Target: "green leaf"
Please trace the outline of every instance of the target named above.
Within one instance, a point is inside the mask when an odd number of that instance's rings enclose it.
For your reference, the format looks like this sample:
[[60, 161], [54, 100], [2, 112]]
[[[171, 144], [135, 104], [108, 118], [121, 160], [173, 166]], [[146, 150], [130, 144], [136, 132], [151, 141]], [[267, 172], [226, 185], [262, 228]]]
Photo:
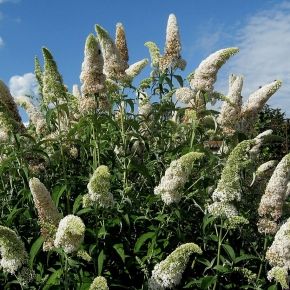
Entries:
[[234, 250], [230, 245], [222, 244], [222, 246], [228, 255], [230, 259], [234, 262], [236, 258]]
[[104, 250], [101, 250], [100, 254], [98, 256], [98, 275], [99, 277], [102, 273], [103, 265], [106, 255], [105, 257]]
[[106, 225], [101, 225], [103, 226], [99, 229], [98, 234], [98, 238], [105, 238], [107, 234], [107, 232], [105, 226]]
[[59, 285], [60, 283], [60, 278], [63, 273], [63, 269], [61, 268], [57, 270], [52, 273], [46, 282], [45, 287], [44, 285], [43, 290], [51, 289], [49, 288], [52, 286]]
[[113, 245], [113, 247], [116, 251], [122, 260], [124, 264], [125, 262], [125, 258], [126, 258], [124, 250], [123, 245], [124, 244], [121, 243]]
[[201, 284], [201, 288], [206, 290], [207, 289], [213, 284], [216, 282], [217, 278], [216, 276], [204, 276], [206, 277], [202, 278]]
[[52, 196], [52, 198], [57, 208], [59, 203], [60, 198], [66, 189], [66, 185], [64, 185], [60, 187], [58, 185], [57, 187], [53, 189]]
[[204, 234], [205, 234], [205, 230], [208, 225], [212, 222], [214, 221], [215, 217], [213, 216], [206, 215], [205, 217], [204, 215], [203, 221], [203, 225], [202, 229]]
[[140, 252], [139, 251], [142, 246], [148, 239], [152, 239], [156, 234], [155, 232], [148, 232], [143, 234], [137, 239], [137, 240], [134, 247], [134, 253]]
[[228, 273], [230, 270], [228, 267], [220, 265], [216, 265], [213, 269], [217, 270], [219, 272], [224, 273]]
[[77, 213], [76, 212], [79, 208], [82, 202], [82, 197], [84, 196], [80, 195], [75, 199], [73, 206], [73, 214]]
[[244, 260], [256, 259], [260, 259], [259, 258], [253, 255], [245, 254], [241, 255], [241, 256], [236, 258], [235, 261], [235, 263], [237, 263]]
[[183, 86], [183, 78], [179, 75], [173, 75], [173, 76], [177, 81], [182, 88]]
[[44, 242], [43, 237], [40, 236], [39, 238], [35, 240], [31, 247], [29, 257], [29, 266], [32, 267], [33, 263], [35, 258], [42, 246], [43, 242]]

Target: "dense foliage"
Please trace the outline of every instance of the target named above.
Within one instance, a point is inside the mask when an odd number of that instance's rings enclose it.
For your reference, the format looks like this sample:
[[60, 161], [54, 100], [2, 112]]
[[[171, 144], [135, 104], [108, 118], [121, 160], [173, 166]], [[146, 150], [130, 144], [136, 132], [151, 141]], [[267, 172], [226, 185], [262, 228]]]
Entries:
[[[71, 93], [64, 84], [52, 54], [47, 48], [43, 48], [44, 66], [35, 58], [35, 74], [39, 84], [39, 97], [22, 96], [14, 100], [4, 83], [0, 82], [0, 195], [1, 215], [0, 238], [1, 267], [0, 278], [1, 289], [242, 289], [273, 289], [287, 288], [287, 277], [290, 264], [289, 221], [281, 226], [289, 214], [288, 203], [290, 158], [270, 150], [272, 142], [283, 142], [284, 135], [272, 131], [258, 132], [263, 126], [255, 124], [266, 102], [280, 86], [281, 82], [275, 81], [255, 91], [243, 105], [241, 94], [243, 77], [231, 75], [227, 97], [215, 91], [214, 86], [218, 69], [239, 49], [225, 48], [211, 55], [185, 80], [179, 73], [187, 65], [181, 56], [181, 47], [175, 15], [169, 15], [165, 47], [163, 56], [154, 42], [146, 42], [151, 58], [152, 71], [149, 77], [136, 84], [135, 78], [148, 63], [147, 58], [129, 66], [129, 59], [124, 27], [117, 23], [115, 43], [102, 26], [96, 25], [97, 37], [92, 34], [87, 37], [81, 75], [81, 91], [76, 85]], [[25, 108], [31, 122], [25, 127], [21, 122], [16, 103]], [[223, 103], [221, 111], [210, 110], [207, 105], [221, 99]]]

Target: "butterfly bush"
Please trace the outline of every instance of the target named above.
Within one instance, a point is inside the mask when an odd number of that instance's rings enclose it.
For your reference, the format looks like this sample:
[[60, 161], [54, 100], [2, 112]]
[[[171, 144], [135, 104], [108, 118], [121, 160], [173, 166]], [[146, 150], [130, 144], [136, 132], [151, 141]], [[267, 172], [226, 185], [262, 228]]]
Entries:
[[39, 221], [41, 228], [41, 233], [44, 239], [43, 248], [44, 251], [52, 250], [53, 246], [54, 236], [60, 220], [61, 216], [53, 202], [50, 194], [44, 185], [38, 178], [32, 178], [29, 182], [29, 186], [32, 194], [34, 203], [38, 214]]
[[105, 29], [98, 25], [96, 25], [96, 29], [104, 60], [104, 73], [109, 79], [116, 80], [121, 80], [125, 75], [125, 71], [127, 67], [121, 59], [120, 53], [116, 45], [112, 39], [109, 34]]
[[46, 132], [47, 128], [46, 121], [44, 116], [36, 105], [32, 103], [32, 100], [25, 96], [21, 96], [16, 98], [16, 103], [24, 108], [26, 111], [32, 124], [35, 126], [37, 135], [38, 134], [42, 134]]
[[114, 199], [112, 194], [110, 191], [110, 182], [111, 176], [109, 170], [107, 166], [101, 165], [94, 172], [87, 186], [89, 193], [83, 197], [83, 203], [85, 207], [87, 206], [94, 205], [98, 205], [105, 208], [113, 206], [114, 202]]
[[[239, 50], [235, 47], [225, 48], [212, 53], [185, 79], [178, 75], [178, 69], [185, 70], [186, 63], [181, 54], [182, 48], [177, 20], [174, 14], [170, 14], [167, 22], [165, 46], [162, 54], [156, 43], [149, 41], [144, 44], [149, 50], [152, 70], [149, 76], [138, 84], [133, 83], [149, 61], [145, 58], [130, 65], [127, 41], [124, 26], [118, 22], [114, 41], [103, 27], [96, 25], [97, 35], [91, 33], [86, 39], [80, 77], [80, 85], [74, 85], [71, 92], [64, 84], [51, 52], [43, 47], [44, 69], [36, 56], [34, 66], [34, 73], [39, 85], [38, 98], [20, 97], [15, 101], [6, 85], [0, 80], [0, 184], [2, 188], [1, 209], [3, 220], [8, 225], [14, 221], [23, 233], [31, 228], [31, 233], [23, 236], [31, 254], [28, 267], [28, 256], [23, 243], [16, 233], [8, 228], [0, 225], [0, 265], [4, 273], [0, 277], [0, 284], [20, 284], [23, 289], [54, 287], [67, 290], [77, 288], [109, 290], [106, 278], [102, 276], [95, 277], [96, 272], [110, 278], [111, 287], [158, 290], [196, 287], [217, 289], [238, 287], [256, 289], [268, 288], [269, 284], [264, 278], [269, 265], [268, 279], [277, 281], [284, 289], [288, 289], [288, 272], [290, 263], [289, 220], [277, 231], [279, 223], [283, 223], [282, 208], [287, 213], [287, 198], [290, 192], [289, 153], [278, 164], [273, 160], [265, 162], [271, 153], [261, 147], [270, 140], [271, 129], [255, 137], [255, 123], [266, 102], [281, 87], [281, 81], [275, 81], [262, 87], [250, 95], [245, 103], [242, 98], [243, 76], [230, 75], [228, 92], [226, 96], [214, 90], [219, 69]], [[194, 243], [178, 244], [191, 240], [194, 235], [203, 242], [205, 256], [196, 262], [197, 270], [184, 272], [192, 254], [202, 254], [201, 248]], [[264, 261], [261, 243], [266, 234], [276, 234], [274, 241], [266, 253], [268, 263]], [[21, 121], [16, 102], [26, 109], [31, 125], [26, 128]], [[223, 101], [220, 113], [207, 110], [207, 104], [218, 99]], [[43, 183], [55, 184], [53, 193], [59, 200], [57, 209], [49, 192]], [[37, 228], [31, 220], [36, 209], [40, 228]], [[256, 222], [259, 214], [258, 226], [238, 227], [243, 224]], [[232, 263], [233, 255], [240, 264], [235, 267], [226, 267]], [[31, 197], [27, 189], [28, 182], [35, 208], [29, 208]], [[211, 147], [210, 142], [221, 147], [218, 151]], [[99, 156], [97, 164], [107, 164], [96, 167], [94, 156]], [[190, 189], [191, 195], [178, 204]], [[219, 273], [224, 266], [228, 269], [228, 273]], [[260, 259], [251, 259], [256, 251]], [[184, 274], [186, 284], [180, 285]], [[261, 194], [261, 201], [257, 213], [258, 201]], [[166, 257], [162, 251], [172, 252]], [[160, 174], [159, 183], [154, 180]], [[164, 168], [169, 159], [170, 165]]]
[[278, 221], [282, 215], [283, 207], [285, 201], [288, 184], [290, 177], [290, 154], [287, 154], [279, 163], [275, 169], [266, 187], [265, 192], [262, 197], [259, 206], [258, 211], [260, 218], [258, 225], [259, 232], [264, 233], [268, 233], [272, 234], [276, 232], [278, 225]]
[[128, 50], [126, 36], [124, 27], [122, 23], [117, 23], [116, 28], [116, 30], [115, 43], [120, 55], [120, 59], [123, 63], [123, 66], [126, 70], [129, 66], [128, 63], [129, 59], [129, 55]]
[[43, 89], [42, 90], [42, 99], [45, 104], [46, 104], [55, 103], [53, 104], [64, 102], [66, 99], [66, 93], [67, 91], [63, 83], [62, 77], [59, 72], [56, 64], [51, 53], [47, 48], [43, 48], [42, 50], [44, 59], [44, 70], [42, 80]]
[[220, 179], [218, 182], [217, 187], [214, 191], [212, 195], [213, 203], [208, 206], [208, 211], [216, 217], [220, 216], [224, 216], [229, 219], [237, 216], [237, 210], [235, 204], [241, 201], [242, 196], [241, 177], [241, 172], [246, 169], [252, 166], [255, 158], [262, 144], [264, 137], [269, 135], [273, 132], [269, 130], [258, 135], [256, 138], [248, 140], [244, 140], [235, 147], [230, 154], [223, 169]]
[[221, 109], [219, 116], [217, 119], [217, 121], [220, 125], [225, 133], [231, 134], [235, 132], [237, 128], [236, 128], [238, 123], [242, 105], [242, 98], [241, 93], [243, 85], [243, 78], [240, 76], [230, 75], [229, 80], [229, 90], [227, 95], [228, 101], [225, 101], [222, 106]]
[[167, 258], [156, 265], [155, 266], [152, 272], [152, 276], [149, 280], [148, 285], [149, 290], [160, 290], [168, 288], [173, 289], [174, 287], [179, 285], [182, 278], [182, 275], [186, 267], [190, 257], [194, 253], [198, 254], [202, 254], [202, 249], [194, 243], [187, 243], [180, 246], [171, 253]]
[[92, 95], [103, 91], [105, 87], [105, 81], [106, 77], [103, 73], [104, 62], [99, 43], [96, 37], [92, 33], [86, 39], [84, 55], [84, 60], [82, 64], [82, 69], [80, 77], [82, 84], [81, 90], [83, 98], [88, 96], [86, 95]]
[[201, 91], [211, 93], [214, 88], [213, 86], [216, 80], [218, 71], [225, 62], [233, 55], [237, 53], [239, 49], [235, 47], [228, 48], [222, 49], [212, 54], [200, 63], [198, 67], [194, 72], [190, 78], [190, 84], [191, 88], [195, 91]]
[[0, 251], [1, 255], [0, 264], [1, 268], [6, 272], [13, 274], [18, 270], [25, 264], [27, 263], [28, 255], [26, 251], [23, 243], [16, 233], [12, 230], [4, 226], [0, 226]]
[[258, 114], [262, 109], [269, 98], [281, 87], [282, 83], [281, 81], [277, 80], [262, 87], [250, 95], [246, 103], [242, 105], [241, 114], [241, 119], [242, 117], [241, 126], [241, 130], [244, 132], [248, 132], [246, 131], [251, 130], [258, 116]]
[[55, 237], [54, 244], [54, 246], [58, 248], [62, 248], [66, 253], [71, 253], [77, 251], [83, 241], [84, 238], [85, 226], [81, 218], [78, 217], [73, 215], [68, 215], [66, 216], [60, 220]]
[[290, 270], [290, 241], [289, 237], [290, 229], [290, 219], [288, 219], [280, 228], [277, 232], [275, 236], [274, 240], [272, 244], [269, 248], [266, 253], [266, 258], [269, 262], [272, 268], [268, 273], [268, 279], [271, 280], [273, 279], [280, 283], [283, 289], [288, 289], [288, 270]]
[[109, 287], [108, 287], [106, 278], [102, 277], [103, 276], [99, 276], [95, 278], [90, 286], [89, 290], [109, 290]]
[[0, 101], [1, 105], [5, 107], [8, 110], [9, 114], [13, 119], [16, 122], [22, 127], [23, 126], [22, 123], [21, 118], [18, 111], [16, 103], [10, 92], [8, 88], [4, 83], [4, 82], [0, 80]]
[[164, 54], [159, 60], [159, 67], [161, 71], [165, 71], [167, 69], [173, 69], [179, 68], [183, 70], [185, 69], [186, 63], [181, 57], [181, 45], [179, 32], [179, 28], [177, 22], [176, 16], [174, 14], [170, 14], [168, 20], [166, 32], [166, 40], [165, 45]]
[[192, 168], [195, 162], [196, 162], [204, 157], [204, 153], [195, 152], [191, 152], [184, 155], [177, 160], [172, 161], [169, 167], [165, 172], [165, 175], [161, 179], [160, 184], [154, 189], [154, 193], [161, 196], [163, 202], [168, 205], [172, 203], [178, 203], [183, 195], [182, 190], [186, 182], [187, 182], [192, 171]]

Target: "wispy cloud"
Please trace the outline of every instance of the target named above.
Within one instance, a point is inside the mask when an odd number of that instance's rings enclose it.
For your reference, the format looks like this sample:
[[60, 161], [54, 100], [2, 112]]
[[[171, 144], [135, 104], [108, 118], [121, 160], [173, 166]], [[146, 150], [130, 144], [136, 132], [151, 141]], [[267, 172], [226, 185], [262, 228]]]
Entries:
[[[227, 72], [244, 75], [245, 79], [244, 84], [243, 95], [248, 96], [250, 92], [254, 91], [260, 86], [278, 79], [282, 80], [283, 84], [281, 88], [268, 102], [271, 106], [279, 107], [287, 111], [288, 116], [290, 113], [290, 61], [290, 2], [286, 1], [282, 3], [271, 8], [271, 9], [262, 11], [250, 17], [245, 25], [239, 29], [236, 35], [236, 44], [240, 49], [240, 53], [229, 62]], [[220, 84], [222, 88], [227, 86], [227, 81], [224, 77], [224, 84]]]
[[0, 4], [6, 3], [10, 2], [8, 3], [18, 3], [22, 0], [0, 0]]
[[30, 95], [34, 96], [37, 95], [38, 89], [37, 82], [34, 74], [32, 73], [27, 73], [22, 76], [16, 75], [11, 77], [9, 81], [9, 86], [11, 93], [14, 97], [26, 95]]
[[2, 37], [0, 37], [0, 48], [4, 46], [4, 41]]

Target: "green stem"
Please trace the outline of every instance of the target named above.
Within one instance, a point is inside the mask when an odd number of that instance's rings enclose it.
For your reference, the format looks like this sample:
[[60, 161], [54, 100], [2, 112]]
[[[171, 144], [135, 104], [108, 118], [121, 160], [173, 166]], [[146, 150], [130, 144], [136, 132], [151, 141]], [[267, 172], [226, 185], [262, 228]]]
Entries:
[[67, 185], [68, 184], [67, 180], [66, 167], [64, 154], [63, 149], [63, 140], [61, 132], [60, 124], [61, 124], [60, 112], [58, 106], [58, 101], [56, 104], [57, 111], [58, 127], [59, 140], [59, 144], [61, 156], [61, 160], [62, 168], [64, 179], [66, 186], [67, 193], [66, 194], [66, 204], [67, 212], [70, 213], [70, 192]]
[[[121, 129], [121, 135], [123, 146], [124, 152], [126, 153], [127, 144], [126, 140], [125, 127], [124, 121], [125, 123], [125, 110], [123, 100], [120, 105]], [[124, 169], [123, 176], [123, 189], [127, 188], [128, 184], [127, 183], [127, 162], [126, 157], [124, 157], [123, 166], [123, 171]]]
[[[261, 261], [257, 277], [256, 282], [259, 282], [257, 281], [261, 278], [260, 277], [262, 270], [265, 259], [265, 254], [264, 254], [262, 258]], [[265, 253], [266, 247], [267, 249], [267, 243], [268, 241], [267, 236], [265, 236], [263, 249], [263, 253]]]
[[[221, 221], [220, 227], [219, 234], [216, 226], [215, 224], [215, 228], [218, 238], [218, 246], [217, 257], [217, 261], [216, 266], [219, 266], [220, 262], [220, 256], [221, 246], [223, 241], [225, 237], [226, 236], [222, 237], [222, 230], [223, 230], [222, 226], [222, 222]], [[217, 281], [216, 279], [214, 286], [213, 285], [213, 290], [215, 290], [217, 286]]]

